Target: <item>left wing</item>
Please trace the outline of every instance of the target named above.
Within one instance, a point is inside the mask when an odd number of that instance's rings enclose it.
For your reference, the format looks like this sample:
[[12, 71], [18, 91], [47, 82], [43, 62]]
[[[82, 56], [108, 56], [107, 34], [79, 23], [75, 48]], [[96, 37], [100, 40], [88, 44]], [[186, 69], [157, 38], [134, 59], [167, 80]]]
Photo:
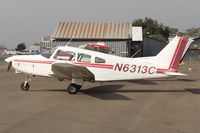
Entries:
[[85, 67], [71, 64], [65, 63], [56, 63], [54, 64], [53, 64], [51, 69], [54, 74], [52, 75], [58, 78], [69, 79], [71, 80], [73, 78], [81, 78], [85, 81], [95, 82], [95, 78], [94, 74]]

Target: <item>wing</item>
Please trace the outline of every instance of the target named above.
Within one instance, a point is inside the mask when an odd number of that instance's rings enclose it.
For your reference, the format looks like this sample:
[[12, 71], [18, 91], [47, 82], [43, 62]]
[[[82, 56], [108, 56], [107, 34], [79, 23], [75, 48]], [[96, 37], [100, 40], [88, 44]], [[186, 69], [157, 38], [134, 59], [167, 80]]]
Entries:
[[51, 69], [54, 74], [52, 75], [58, 78], [69, 79], [71, 80], [73, 78], [81, 78], [85, 81], [89, 81], [91, 82], [95, 81], [95, 77], [94, 74], [85, 67], [71, 64], [58, 63], [54, 63], [56, 64], [53, 64]]

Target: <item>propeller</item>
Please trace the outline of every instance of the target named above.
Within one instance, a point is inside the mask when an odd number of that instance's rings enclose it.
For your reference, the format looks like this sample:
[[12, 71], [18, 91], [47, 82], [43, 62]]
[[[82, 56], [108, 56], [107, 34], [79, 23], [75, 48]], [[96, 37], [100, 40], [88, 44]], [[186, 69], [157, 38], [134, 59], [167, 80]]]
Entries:
[[12, 65], [12, 61], [10, 61], [8, 65], [7, 71], [8, 73]]

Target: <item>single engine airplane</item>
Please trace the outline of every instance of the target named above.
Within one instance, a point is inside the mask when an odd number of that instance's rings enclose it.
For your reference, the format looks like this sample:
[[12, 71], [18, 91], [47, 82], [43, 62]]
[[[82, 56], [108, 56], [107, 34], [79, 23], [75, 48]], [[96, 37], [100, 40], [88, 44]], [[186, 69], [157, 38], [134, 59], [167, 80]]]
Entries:
[[176, 36], [158, 55], [150, 57], [144, 57], [132, 58], [122, 57], [84, 49], [66, 46], [61, 46], [56, 49], [50, 57], [46, 57], [42, 55], [19, 55], [10, 57], [4, 60], [9, 63], [8, 68], [8, 72], [12, 65], [16, 73], [23, 73], [27, 75], [26, 79], [21, 85], [21, 90], [25, 91], [29, 90], [30, 85], [29, 84], [30, 80], [30, 76], [52, 77], [57, 79], [62, 80], [66, 79], [71, 81], [67, 89], [70, 94], [76, 94], [80, 89], [84, 82], [99, 82], [97, 81], [104, 82], [108, 81], [131, 80], [141, 79], [156, 78], [163, 78], [171, 76], [180, 76], [186, 74], [179, 73], [178, 69], [180, 62], [183, 58], [192, 41], [192, 40], [187, 37], [182, 37]]

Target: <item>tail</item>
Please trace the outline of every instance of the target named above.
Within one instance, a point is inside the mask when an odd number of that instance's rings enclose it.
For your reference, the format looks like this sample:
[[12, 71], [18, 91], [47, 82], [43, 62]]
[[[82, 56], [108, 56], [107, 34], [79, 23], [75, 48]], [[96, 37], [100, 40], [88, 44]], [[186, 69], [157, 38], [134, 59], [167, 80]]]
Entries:
[[180, 37], [176, 36], [160, 53], [156, 56], [155, 55], [154, 59], [153, 59], [157, 66], [158, 67], [157, 72], [160, 73], [173, 72], [177, 72], [178, 70], [179, 64], [183, 58], [187, 51], [189, 47], [192, 42], [190, 39], [190, 42], [188, 37]]

